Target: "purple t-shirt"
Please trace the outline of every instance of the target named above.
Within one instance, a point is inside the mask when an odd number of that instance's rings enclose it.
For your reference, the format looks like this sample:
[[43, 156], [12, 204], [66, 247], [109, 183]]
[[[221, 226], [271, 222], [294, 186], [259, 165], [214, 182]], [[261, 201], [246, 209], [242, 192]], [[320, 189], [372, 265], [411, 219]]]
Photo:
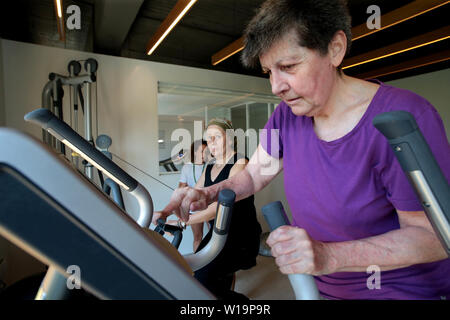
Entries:
[[[294, 115], [289, 107], [283, 102], [277, 107], [264, 129], [279, 129], [279, 151], [272, 150], [269, 133], [265, 141], [261, 135], [262, 146], [271, 156], [283, 158], [285, 192], [293, 217], [292, 225], [304, 228], [313, 239], [325, 242], [337, 242], [361, 239], [386, 233], [400, 228], [396, 209], [404, 211], [418, 211], [423, 209], [399, 164], [385, 137], [372, 124], [372, 119], [379, 113], [395, 110], [404, 110], [413, 114], [427, 142], [448, 180], [450, 176], [450, 149], [442, 121], [434, 107], [423, 98], [409, 91], [396, 88], [380, 83], [380, 87], [362, 118], [353, 130], [339, 139], [328, 142], [319, 139], [313, 128], [313, 118]], [[422, 264], [394, 270], [380, 272], [380, 289], [368, 289], [367, 280], [374, 273], [358, 272], [343, 272], [315, 277], [319, 290], [324, 297], [331, 299], [433, 299], [450, 298], [450, 259], [437, 262]]]

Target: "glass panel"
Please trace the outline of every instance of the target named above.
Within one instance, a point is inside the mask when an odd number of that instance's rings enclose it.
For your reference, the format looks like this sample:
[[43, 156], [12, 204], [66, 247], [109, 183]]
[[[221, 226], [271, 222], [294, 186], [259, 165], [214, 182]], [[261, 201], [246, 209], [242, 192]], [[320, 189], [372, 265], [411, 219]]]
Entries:
[[247, 156], [247, 140], [245, 136], [246, 126], [246, 105], [240, 105], [231, 109], [231, 115], [233, 126], [235, 130], [236, 137], [236, 141], [237, 145], [235, 146], [235, 150], [239, 153]]
[[250, 128], [257, 129], [255, 130], [263, 129], [268, 119], [268, 109], [267, 103], [255, 103], [249, 105], [249, 110]]
[[214, 118], [219, 118], [224, 119], [231, 120], [231, 112], [230, 108], [226, 107], [208, 107], [208, 118], [207, 120], [209, 121]]
[[246, 106], [244, 105], [240, 105], [242, 106], [238, 106], [231, 109], [231, 120], [235, 129], [241, 129], [245, 131], [246, 129]]

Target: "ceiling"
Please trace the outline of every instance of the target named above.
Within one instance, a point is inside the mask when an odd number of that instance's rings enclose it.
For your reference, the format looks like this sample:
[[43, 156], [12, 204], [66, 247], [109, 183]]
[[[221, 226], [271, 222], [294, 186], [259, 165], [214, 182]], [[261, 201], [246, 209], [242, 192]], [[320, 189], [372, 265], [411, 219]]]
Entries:
[[[198, 0], [152, 55], [147, 56], [145, 51], [148, 41], [178, 1], [176, 0], [63, 0], [64, 8], [76, 3], [81, 9], [81, 30], [67, 30], [64, 42], [59, 40], [53, 0], [16, 0], [1, 2], [0, 25], [0, 36], [7, 39], [92, 52], [167, 63], [264, 77], [260, 70], [245, 69], [239, 62], [239, 53], [213, 67], [211, 57], [216, 53], [241, 37], [245, 26], [263, 0]], [[450, 1], [425, 0], [421, 3], [447, 3], [440, 7], [419, 16], [353, 42], [350, 58], [356, 59], [379, 56], [391, 48], [414, 45], [414, 40], [424, 41], [434, 34], [419, 36], [438, 30], [450, 36], [448, 31], [450, 11]], [[450, 67], [449, 59], [450, 39], [447, 39], [390, 57], [346, 69], [347, 74], [362, 77], [376, 77], [385, 81], [446, 68]], [[365, 24], [370, 15], [366, 11], [370, 5], [378, 5], [383, 16], [395, 10], [412, 4], [418, 1], [408, 0], [348, 0], [353, 27]]]

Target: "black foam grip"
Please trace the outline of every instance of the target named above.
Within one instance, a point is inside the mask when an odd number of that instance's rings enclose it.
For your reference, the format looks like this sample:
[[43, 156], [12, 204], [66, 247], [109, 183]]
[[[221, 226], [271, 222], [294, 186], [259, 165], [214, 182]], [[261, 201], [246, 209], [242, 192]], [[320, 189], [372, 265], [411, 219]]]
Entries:
[[69, 62], [68, 67], [68, 72], [71, 73], [71, 66], [73, 69], [73, 75], [77, 76], [81, 71], [81, 66], [80, 62], [76, 61], [77, 60], [73, 60]]
[[410, 113], [405, 111], [398, 110], [396, 111], [387, 112], [376, 115], [373, 120], [373, 125], [388, 139], [394, 139], [399, 138], [415, 131], [418, 127], [416, 122], [414, 118]]
[[265, 219], [268, 224], [271, 231], [272, 231], [283, 225], [290, 225], [290, 223], [287, 217], [282, 204], [279, 200], [274, 202], [270, 203], [262, 207], [262, 212]]
[[218, 202], [223, 205], [228, 207], [232, 207], [234, 203], [236, 196], [236, 195], [232, 190], [228, 189], [223, 189], [225, 190], [221, 190], [218, 197]]

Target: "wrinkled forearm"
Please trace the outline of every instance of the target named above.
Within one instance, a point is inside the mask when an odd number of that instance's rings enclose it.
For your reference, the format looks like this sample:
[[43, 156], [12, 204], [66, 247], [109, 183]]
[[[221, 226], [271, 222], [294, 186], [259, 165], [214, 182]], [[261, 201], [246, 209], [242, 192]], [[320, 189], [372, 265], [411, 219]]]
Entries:
[[416, 264], [432, 262], [447, 258], [445, 251], [434, 233], [422, 227], [412, 226], [392, 231], [381, 235], [359, 240], [342, 242], [326, 243], [323, 244], [326, 256], [327, 256], [325, 269], [332, 270], [335, 272], [366, 272], [367, 268], [372, 265], [376, 265], [383, 271], [401, 268]]
[[247, 170], [243, 170], [231, 178], [225, 180], [220, 183], [213, 185], [204, 189], [207, 193], [207, 196], [209, 203], [217, 201], [220, 191], [225, 189], [229, 189], [233, 190], [236, 194], [236, 201], [246, 198], [259, 190], [255, 190], [254, 183], [252, 178], [249, 174]]
[[266, 186], [282, 171], [283, 167], [282, 159], [275, 158], [269, 155], [260, 144], [248, 163], [244, 169], [226, 180], [202, 190], [206, 192], [208, 204], [216, 201], [221, 190], [226, 189], [232, 189], [236, 194], [236, 201], [249, 197], [262, 189]]

